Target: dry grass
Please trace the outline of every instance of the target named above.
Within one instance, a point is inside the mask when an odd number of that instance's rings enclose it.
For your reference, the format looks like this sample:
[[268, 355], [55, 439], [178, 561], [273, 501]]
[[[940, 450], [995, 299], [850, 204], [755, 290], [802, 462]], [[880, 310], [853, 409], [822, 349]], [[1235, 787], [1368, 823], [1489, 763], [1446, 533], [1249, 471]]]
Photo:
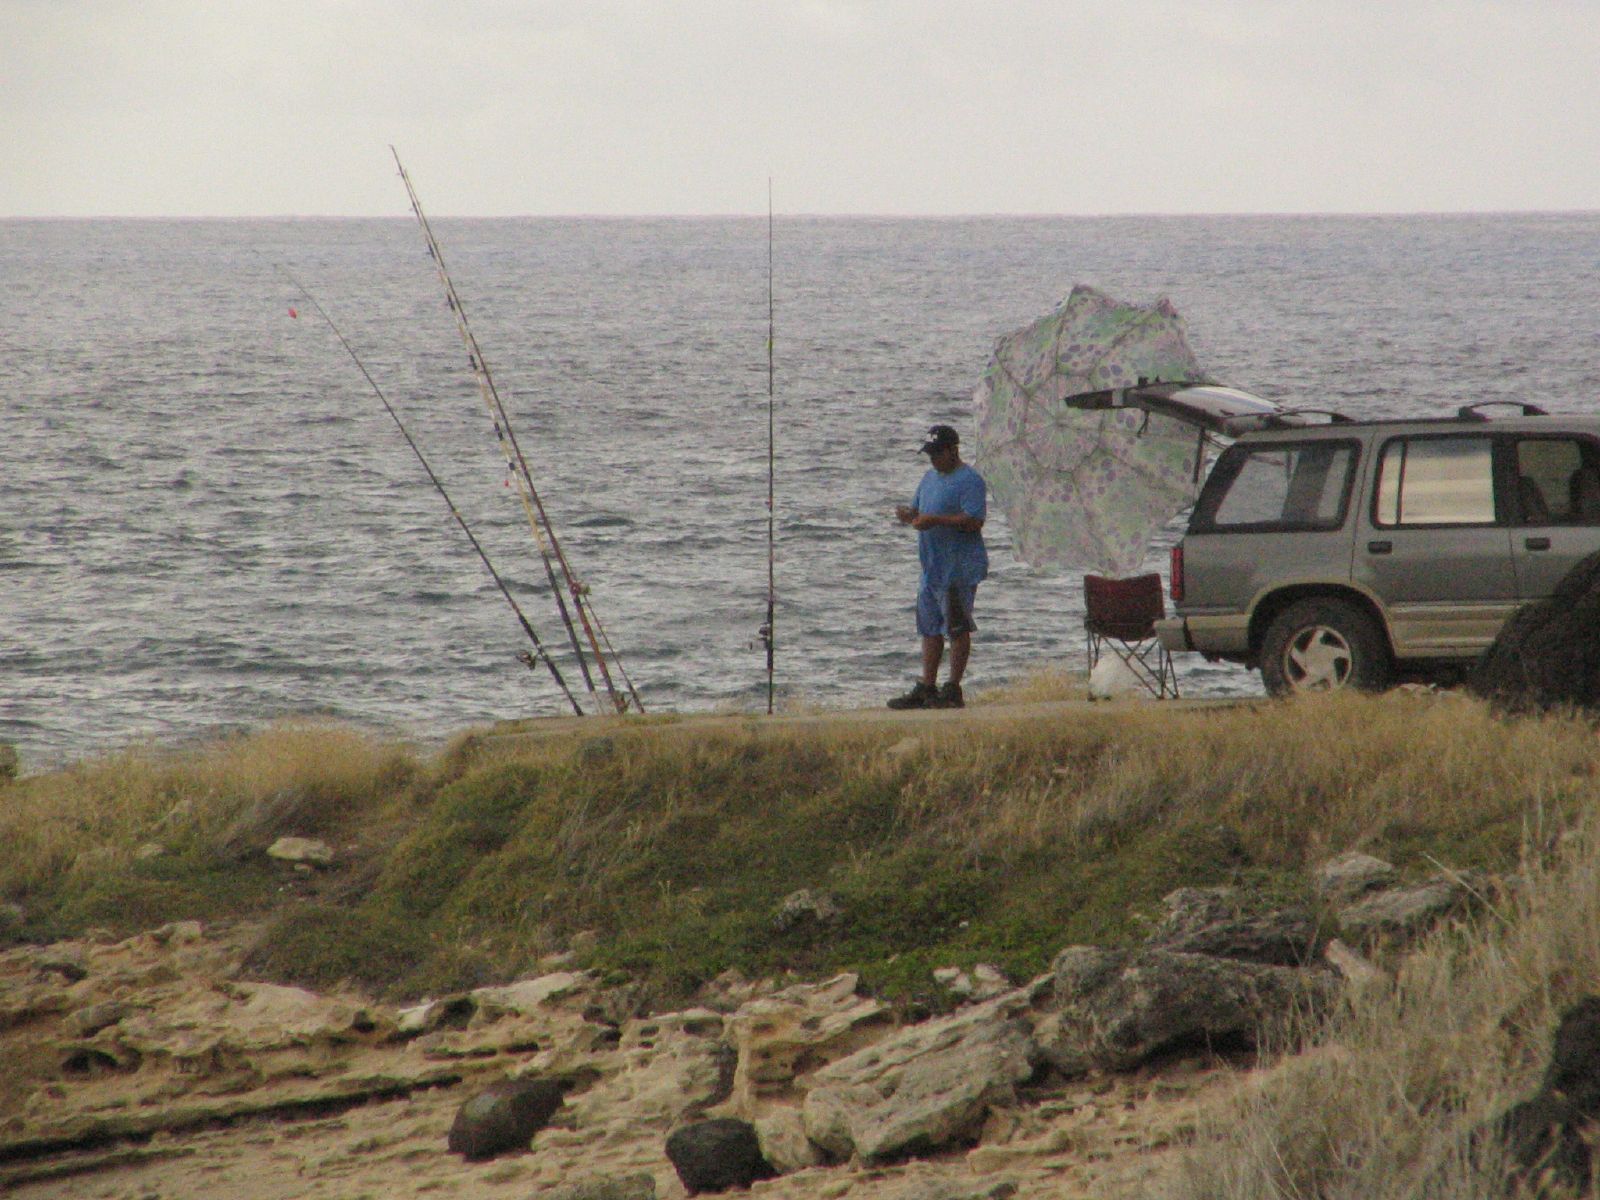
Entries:
[[331, 829], [365, 815], [417, 770], [411, 754], [331, 723], [285, 722], [246, 736], [223, 739], [180, 753], [153, 746], [131, 749], [54, 773], [26, 777], [7, 786], [0, 808], [0, 842], [8, 851], [0, 860], [0, 895], [20, 896], [77, 874], [100, 872], [127, 862], [145, 842], [170, 843], [217, 833], [255, 806], [274, 796], [297, 795], [307, 825]]
[[1473, 1131], [1534, 1090], [1548, 1055], [1551, 1034], [1562, 1010], [1600, 985], [1600, 841], [1594, 813], [1587, 813], [1549, 854], [1554, 828], [1532, 816], [1520, 890], [1473, 923], [1442, 931], [1403, 961], [1393, 986], [1353, 993], [1347, 1006], [1313, 1036], [1314, 1051], [1285, 1061], [1207, 1129], [1182, 1170], [1161, 1193], [1168, 1200], [1260, 1200], [1302, 1196], [1330, 1200], [1488, 1200], [1509, 1195], [1489, 1142], [1474, 1151]]
[[[1253, 858], [1294, 867], [1355, 847], [1383, 847], [1392, 854], [1450, 853], [1475, 840], [1492, 839], [1502, 855], [1514, 855], [1525, 813], [1569, 812], [1600, 797], [1600, 741], [1587, 721], [1556, 716], [1533, 720], [1499, 718], [1484, 703], [1452, 694], [1394, 694], [1378, 696], [1353, 694], [1217, 707], [1184, 707], [1153, 703], [1101, 704], [964, 728], [954, 738], [927, 734], [927, 750], [904, 764], [880, 763], [879, 770], [907, 770], [903, 801], [912, 824], [936, 824], [947, 840], [977, 854], [1102, 844], [1155, 828], [1222, 823], [1237, 830]], [[834, 753], [848, 752], [867, 735], [841, 724], [839, 732], [820, 735], [815, 744]]]
[[967, 699], [970, 706], [975, 707], [1066, 701], [1083, 701], [1088, 695], [1088, 681], [1085, 673], [1057, 668], [1040, 668], [1019, 678], [1000, 685], [969, 692]]
[[[1302, 886], [1305, 865], [1359, 847], [1411, 869], [1514, 866], [1527, 822], [1559, 823], [1599, 799], [1600, 741], [1586, 722], [1558, 717], [1502, 719], [1471, 699], [1435, 694], [1337, 695], [1290, 703], [1049, 705], [1040, 698], [1077, 690], [1071, 676], [1044, 674], [967, 712], [885, 720], [877, 713], [786, 719], [641, 717], [478, 730], [459, 738], [429, 762], [332, 724], [285, 724], [183, 753], [140, 750], [2, 786], [0, 894], [58, 925], [201, 911], [210, 901], [270, 906], [277, 884], [258, 850], [274, 830], [365, 843], [361, 877], [348, 885], [371, 911], [370, 929], [389, 929], [378, 907], [410, 905], [432, 945], [478, 945], [510, 967], [580, 928], [627, 931], [642, 949], [624, 965], [694, 958], [695, 969], [719, 970], [717, 956], [745, 954], [759, 970], [760, 935], [776, 899], [800, 886], [842, 888], [883, 920], [864, 928], [848, 962], [900, 959], [907, 981], [922, 967], [895, 939], [926, 934], [921, 951], [953, 961], [1001, 960], [1034, 971], [1065, 941], [1134, 936], [1166, 887], [1245, 881], [1269, 898]], [[146, 864], [135, 853], [149, 841], [169, 852]]]

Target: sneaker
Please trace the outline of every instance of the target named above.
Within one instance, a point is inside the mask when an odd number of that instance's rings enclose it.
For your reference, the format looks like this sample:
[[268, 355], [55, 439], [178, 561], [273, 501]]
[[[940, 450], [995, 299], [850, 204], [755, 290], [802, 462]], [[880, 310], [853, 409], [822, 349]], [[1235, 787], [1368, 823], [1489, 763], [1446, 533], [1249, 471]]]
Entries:
[[931, 685], [918, 681], [907, 694], [891, 699], [886, 703], [889, 708], [898, 710], [931, 707], [939, 694], [939, 689]]
[[964, 701], [960, 684], [948, 681], [938, 688], [934, 696], [927, 701], [927, 707], [936, 708], [964, 708]]

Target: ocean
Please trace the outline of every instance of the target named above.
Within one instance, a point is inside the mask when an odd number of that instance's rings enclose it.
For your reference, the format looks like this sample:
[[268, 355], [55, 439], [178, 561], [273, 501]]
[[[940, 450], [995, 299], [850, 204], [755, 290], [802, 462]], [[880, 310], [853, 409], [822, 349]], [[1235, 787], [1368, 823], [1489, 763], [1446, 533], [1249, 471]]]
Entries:
[[[283, 272], [301, 281], [329, 313], [400, 414], [569, 680], [578, 679], [527, 523], [415, 221], [379, 220], [0, 220], [0, 391], [7, 423], [0, 486], [0, 734], [37, 770], [144, 742], [182, 743], [301, 714], [329, 717], [430, 744], [480, 722], [572, 711], [549, 677], [517, 661], [528, 644], [512, 612], [355, 365]], [[972, 395], [996, 338], [1048, 311], [1080, 281], [1140, 303], [1165, 294], [1187, 319], [1192, 346], [1212, 377], [1282, 402], [1364, 415], [1444, 414], [1469, 401], [1531, 400], [1558, 411], [1593, 411], [1600, 401], [1600, 213], [1512, 215], [879, 219], [777, 216], [772, 240], [776, 399], [777, 688], [779, 708], [873, 705], [905, 689], [916, 672], [914, 536], [892, 520], [926, 464], [915, 451], [928, 424], [948, 421], [972, 438]], [[647, 711], [764, 712], [767, 554], [768, 224], [766, 218], [436, 219], [432, 223], [553, 525]], [[981, 689], [1047, 666], [1083, 666], [1079, 575], [1019, 562], [998, 509], [987, 526], [993, 573], [980, 592], [969, 687]], [[1180, 655], [1180, 683], [1188, 695], [1256, 695], [1260, 684], [1244, 669]], [[1153, 545], [1150, 566], [1161, 568], [1178, 523]]]

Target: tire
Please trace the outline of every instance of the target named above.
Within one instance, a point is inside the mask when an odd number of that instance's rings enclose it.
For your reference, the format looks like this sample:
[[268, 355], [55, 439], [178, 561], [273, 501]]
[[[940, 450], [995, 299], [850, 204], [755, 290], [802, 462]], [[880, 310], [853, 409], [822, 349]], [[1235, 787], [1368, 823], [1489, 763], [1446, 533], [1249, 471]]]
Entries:
[[1365, 690], [1383, 690], [1390, 681], [1392, 668], [1384, 636], [1370, 616], [1350, 602], [1331, 597], [1313, 597], [1292, 603], [1270, 623], [1261, 646], [1260, 671], [1268, 694], [1279, 696], [1316, 691], [1330, 691], [1350, 687]]

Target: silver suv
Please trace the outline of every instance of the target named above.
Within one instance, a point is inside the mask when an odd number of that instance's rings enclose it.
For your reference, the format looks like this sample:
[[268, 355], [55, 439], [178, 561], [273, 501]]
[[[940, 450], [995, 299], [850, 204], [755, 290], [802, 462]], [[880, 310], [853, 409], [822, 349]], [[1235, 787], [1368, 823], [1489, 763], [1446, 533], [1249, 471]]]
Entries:
[[1600, 417], [1550, 415], [1531, 405], [1513, 406], [1514, 416], [1491, 417], [1484, 405], [1465, 408], [1449, 419], [1294, 424], [1292, 415], [1241, 437], [1220, 454], [1200, 494], [1185, 536], [1171, 553], [1171, 592], [1177, 615], [1156, 626], [1163, 646], [1257, 667], [1272, 694], [1353, 686], [1375, 690], [1400, 679], [1443, 680], [1462, 675], [1520, 605], [1548, 595], [1579, 560], [1600, 549]]

